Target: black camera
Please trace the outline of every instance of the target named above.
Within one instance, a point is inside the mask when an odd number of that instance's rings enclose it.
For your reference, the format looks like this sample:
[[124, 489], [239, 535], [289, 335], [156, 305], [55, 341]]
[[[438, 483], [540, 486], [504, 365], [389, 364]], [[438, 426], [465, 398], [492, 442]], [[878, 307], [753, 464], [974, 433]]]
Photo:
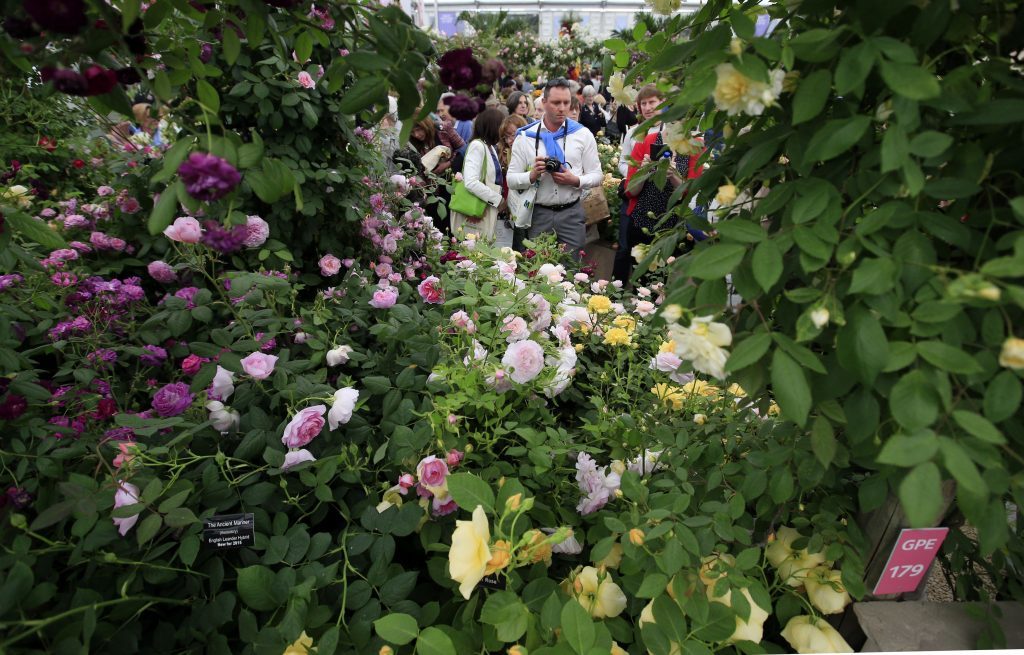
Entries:
[[551, 157], [547, 157], [544, 162], [545, 170], [550, 173], [560, 172], [562, 168], [562, 163], [557, 159]]

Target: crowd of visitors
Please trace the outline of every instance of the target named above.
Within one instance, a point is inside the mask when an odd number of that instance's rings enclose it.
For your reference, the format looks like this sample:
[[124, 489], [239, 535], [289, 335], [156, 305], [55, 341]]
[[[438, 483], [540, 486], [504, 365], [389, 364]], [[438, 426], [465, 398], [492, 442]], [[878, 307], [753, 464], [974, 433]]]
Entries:
[[[499, 91], [484, 99], [448, 92], [442, 94], [433, 113], [416, 123], [410, 131], [410, 148], [399, 148], [395, 142], [384, 144], [385, 156], [393, 171], [419, 175], [436, 183], [435, 203], [427, 208], [439, 227], [455, 236], [473, 235], [522, 250], [522, 240], [552, 231], [567, 250], [579, 256], [586, 242], [586, 225], [581, 199], [591, 189], [600, 194], [604, 177], [597, 148], [597, 138], [620, 147], [618, 170], [621, 177], [618, 241], [613, 270], [613, 278], [626, 281], [630, 278], [633, 246], [653, 241], [656, 230], [676, 226], [676, 218], [663, 219], [674, 191], [686, 180], [701, 174], [698, 155], [671, 152], [662, 135], [663, 125], [655, 121], [665, 100], [657, 86], [649, 83], [639, 91], [633, 104], [613, 101], [598, 69], [594, 69], [576, 79], [559, 78], [532, 83], [520, 75], [504, 74], [495, 86]], [[666, 160], [667, 185], [660, 187], [636, 174], [646, 165]], [[688, 241], [704, 239], [701, 231], [689, 230]], [[400, 129], [395, 115], [383, 123]]]

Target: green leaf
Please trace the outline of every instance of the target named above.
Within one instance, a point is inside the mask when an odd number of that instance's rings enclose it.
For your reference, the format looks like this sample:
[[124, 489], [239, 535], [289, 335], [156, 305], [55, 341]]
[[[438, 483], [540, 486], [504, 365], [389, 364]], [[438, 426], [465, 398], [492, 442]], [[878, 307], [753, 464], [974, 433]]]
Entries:
[[141, 521], [138, 526], [136, 536], [139, 545], [142, 546], [151, 540], [158, 532], [162, 524], [162, 518], [157, 514], [150, 514]]
[[162, 159], [163, 164], [160, 172], [153, 176], [150, 180], [151, 183], [163, 183], [173, 178], [181, 164], [188, 155], [190, 150], [194, 143], [194, 138], [182, 136], [174, 144], [164, 155]]
[[169, 527], [176, 528], [186, 527], [198, 521], [197, 517], [194, 514], [189, 508], [182, 507], [178, 507], [168, 511], [164, 519], [166, 523]]
[[299, 35], [295, 43], [295, 56], [300, 65], [304, 65], [311, 56], [313, 47], [313, 39], [308, 30]]
[[844, 95], [854, 90], [863, 84], [875, 63], [875, 50], [866, 41], [852, 47], [844, 49], [840, 55], [835, 75], [835, 89], [837, 94]]
[[834, 459], [837, 451], [837, 442], [831, 424], [826, 418], [819, 416], [814, 421], [811, 433], [811, 443], [812, 449], [816, 457], [823, 467], [828, 468]]
[[782, 411], [785, 416], [799, 425], [805, 425], [811, 405], [811, 391], [803, 368], [792, 358], [780, 349], [776, 349], [773, 354], [771, 369], [772, 390]]
[[650, 573], [644, 577], [643, 581], [640, 586], [635, 595], [639, 598], [654, 598], [662, 594], [665, 590], [668, 583], [668, 577], [661, 573]]
[[274, 573], [267, 567], [260, 565], [252, 565], [238, 570], [237, 585], [239, 596], [246, 605], [257, 611], [269, 611], [281, 605], [271, 592], [275, 579]]
[[498, 638], [502, 641], [508, 643], [518, 640], [527, 630], [530, 613], [526, 606], [515, 593], [507, 591], [500, 591], [488, 597], [483, 606], [480, 616], [480, 621], [495, 627]]
[[916, 344], [916, 350], [923, 359], [940, 369], [948, 371], [967, 375], [980, 373], [982, 369], [975, 359], [962, 350], [939, 341], [923, 341]]
[[898, 493], [900, 501], [911, 528], [932, 527], [938, 519], [942, 506], [943, 499], [941, 487], [941, 476], [938, 468], [933, 462], [926, 462], [915, 467], [900, 483]]
[[241, 46], [239, 38], [233, 29], [222, 30], [222, 38], [223, 52], [225, 60], [229, 65], [234, 65], [239, 55]]
[[174, 185], [166, 187], [155, 204], [147, 222], [147, 227], [150, 234], [154, 236], [159, 234], [170, 225], [173, 221], [178, 208], [178, 203], [176, 187], [179, 182]]
[[910, 435], [898, 433], [890, 437], [885, 443], [876, 458], [877, 463], [906, 467], [912, 467], [932, 459], [938, 450], [939, 445], [938, 438], [932, 430], [923, 430]]
[[938, 415], [939, 398], [936, 391], [928, 378], [923, 372], [915, 370], [903, 376], [892, 388], [889, 398], [890, 410], [898, 423], [908, 430], [913, 431], [929, 426], [934, 422]]
[[711, 602], [708, 619], [700, 627], [695, 630], [695, 636], [701, 640], [711, 642], [722, 642], [729, 638], [736, 629], [736, 618], [734, 612], [721, 603]]
[[699, 250], [690, 261], [687, 269], [693, 277], [700, 279], [718, 279], [733, 271], [741, 262], [746, 251], [746, 247], [738, 244], [719, 243]]
[[896, 270], [893, 260], [889, 257], [880, 257], [864, 259], [854, 272], [851, 284], [848, 293], [859, 293], [869, 295], [878, 295], [890, 291], [894, 285]]
[[204, 80], [197, 80], [197, 92], [199, 100], [207, 110], [214, 114], [219, 113], [220, 105], [220, 98], [215, 88], [209, 83]]
[[562, 634], [566, 641], [578, 655], [586, 655], [595, 643], [596, 635], [594, 624], [589, 614], [575, 599], [570, 599], [564, 605], [561, 612]]
[[1024, 390], [1020, 381], [1011, 371], [1003, 371], [990, 381], [986, 389], [984, 400], [984, 414], [990, 421], [999, 422], [1013, 416], [1024, 397]]
[[339, 112], [346, 114], [355, 114], [374, 105], [386, 101], [387, 82], [382, 78], [375, 75], [358, 79], [343, 95], [339, 104]]
[[769, 239], [763, 241], [755, 248], [752, 258], [752, 268], [754, 277], [758, 284], [763, 290], [768, 291], [779, 279], [783, 271], [783, 262], [782, 253], [776, 241]]
[[940, 437], [940, 449], [942, 453], [944, 465], [956, 481], [960, 488], [978, 497], [985, 497], [988, 493], [988, 488], [968, 452], [955, 441], [947, 437]]
[[940, 96], [941, 90], [938, 80], [934, 74], [914, 64], [907, 64], [891, 62], [883, 60], [879, 63], [881, 76], [889, 88], [896, 94], [912, 100], [928, 100]]
[[725, 367], [727, 371], [737, 371], [756, 363], [764, 356], [771, 344], [771, 336], [765, 332], [760, 332], [751, 335], [735, 345], [730, 354]]
[[792, 125], [796, 125], [812, 119], [819, 115], [824, 107], [830, 93], [832, 80], [831, 72], [826, 69], [819, 69], [800, 82], [798, 89], [794, 95]]
[[977, 438], [985, 442], [997, 445], [1002, 445], [1007, 443], [1006, 438], [998, 428], [985, 418], [975, 413], [964, 410], [955, 410], [953, 414], [954, 421], [967, 432]]
[[416, 649], [415, 651], [417, 655], [456, 655], [457, 651], [450, 637], [438, 628], [432, 627], [427, 627], [420, 633], [416, 643]]
[[757, 243], [763, 241], [767, 236], [765, 230], [759, 223], [743, 220], [730, 220], [721, 222], [715, 225], [719, 235], [726, 239], [737, 241], [744, 243]]
[[805, 154], [805, 158], [807, 162], [827, 161], [847, 151], [861, 139], [871, 123], [871, 117], [858, 115], [850, 118], [830, 120], [815, 133], [807, 147]]
[[449, 492], [459, 506], [467, 511], [471, 512], [479, 505], [490, 513], [494, 513], [494, 504], [495, 496], [489, 485], [472, 473], [463, 472], [449, 475], [447, 481]]
[[24, 238], [45, 248], [52, 249], [65, 248], [66, 244], [56, 231], [50, 229], [46, 223], [17, 210], [5, 210], [3, 214], [7, 225]]
[[414, 640], [420, 632], [415, 618], [407, 614], [399, 613], [392, 613], [373, 621], [375, 632], [382, 638], [392, 644], [400, 646], [407, 644]]
[[855, 373], [864, 385], [871, 385], [889, 361], [889, 345], [885, 333], [876, 317], [868, 311], [859, 308], [849, 313], [847, 325], [839, 330], [837, 340], [837, 352], [839, 361], [843, 368]]
[[911, 153], [921, 157], [934, 157], [940, 155], [953, 145], [954, 139], [950, 135], [935, 131], [925, 131], [914, 136], [909, 145], [909, 149]]

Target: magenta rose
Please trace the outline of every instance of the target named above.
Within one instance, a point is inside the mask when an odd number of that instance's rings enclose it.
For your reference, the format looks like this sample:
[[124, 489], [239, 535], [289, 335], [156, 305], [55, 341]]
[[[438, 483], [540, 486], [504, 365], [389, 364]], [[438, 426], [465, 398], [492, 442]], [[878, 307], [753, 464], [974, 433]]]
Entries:
[[177, 416], [186, 411], [193, 401], [193, 395], [186, 384], [178, 382], [165, 385], [155, 393], [152, 403], [153, 408], [160, 417], [170, 417]]
[[183, 360], [181, 367], [184, 372], [189, 375], [194, 375], [199, 372], [203, 364], [209, 361], [209, 359], [193, 354], [191, 354]]
[[440, 279], [435, 276], [429, 276], [420, 283], [417, 289], [420, 296], [425, 302], [433, 304], [442, 304], [444, 301], [444, 293]]
[[322, 430], [326, 422], [324, 416], [327, 410], [326, 405], [320, 404], [302, 410], [294, 416], [285, 428], [281, 441], [289, 448], [294, 449], [302, 448], [313, 440]]

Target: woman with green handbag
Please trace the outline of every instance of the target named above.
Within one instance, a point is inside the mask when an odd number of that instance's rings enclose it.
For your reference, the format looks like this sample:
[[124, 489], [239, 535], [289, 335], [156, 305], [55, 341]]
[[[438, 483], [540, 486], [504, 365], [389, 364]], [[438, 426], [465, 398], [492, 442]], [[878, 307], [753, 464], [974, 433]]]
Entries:
[[[500, 226], [502, 234], [496, 235], [498, 213], [507, 206], [502, 194], [503, 176], [496, 149], [500, 136], [500, 127], [505, 115], [498, 109], [487, 109], [475, 118], [473, 130], [473, 138], [466, 150], [462, 173], [462, 180], [456, 183], [450, 206], [452, 233], [458, 237], [473, 232], [477, 237], [492, 240], [497, 236], [504, 236], [505, 226]], [[508, 236], [509, 246], [511, 242], [511, 231]]]

